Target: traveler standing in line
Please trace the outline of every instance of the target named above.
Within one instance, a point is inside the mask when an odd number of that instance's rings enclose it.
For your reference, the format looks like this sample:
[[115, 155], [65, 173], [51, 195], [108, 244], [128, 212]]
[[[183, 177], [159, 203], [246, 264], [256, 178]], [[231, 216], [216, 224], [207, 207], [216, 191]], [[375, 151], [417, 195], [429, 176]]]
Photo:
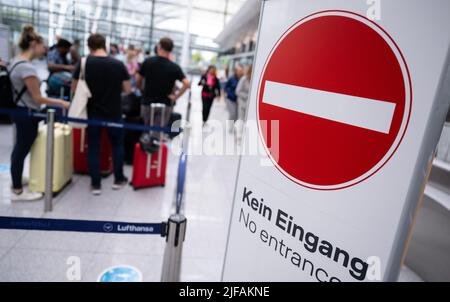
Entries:
[[117, 44], [110, 44], [110, 49], [109, 54], [111, 57], [120, 61], [122, 61], [122, 56], [120, 52], [119, 47]]
[[[164, 118], [160, 112], [155, 112], [154, 121], [154, 125], [160, 125], [162, 120], [166, 125], [171, 115], [173, 107], [178, 99], [189, 89], [190, 83], [183, 72], [180, 66], [170, 60], [174, 45], [173, 41], [169, 38], [162, 38], [156, 47], [156, 56], [151, 57], [146, 59], [142, 65], [137, 75], [137, 87], [143, 90], [143, 102], [141, 112], [146, 125], [150, 125], [150, 104], [155, 103], [161, 103], [167, 106]], [[174, 88], [176, 81], [182, 82], [182, 87], [174, 93]]]
[[238, 130], [237, 137], [238, 141], [241, 139], [248, 105], [248, 99], [250, 90], [250, 86], [252, 73], [252, 67], [250, 64], [246, 69], [245, 74], [239, 81], [236, 90], [238, 109], [238, 118], [240, 125]]
[[81, 58], [80, 53], [81, 43], [79, 39], [75, 39], [72, 46], [71, 45], [70, 51], [71, 65], [76, 65], [80, 62]]
[[[123, 63], [108, 56], [105, 37], [99, 34], [92, 34], [88, 39], [88, 46], [91, 54], [86, 58], [85, 78], [86, 82], [91, 92], [92, 96], [88, 101], [87, 107], [88, 119], [104, 119], [118, 123], [122, 122], [121, 92], [131, 93], [130, 77]], [[87, 130], [89, 171], [91, 178], [91, 191], [93, 195], [101, 195], [100, 151], [100, 147], [101, 127], [88, 126]], [[124, 187], [127, 183], [127, 179], [124, 175], [123, 170], [124, 160], [123, 133], [123, 129], [117, 128], [107, 128], [108, 137], [113, 149], [114, 183], [112, 189], [118, 190]], [[72, 86], [74, 92], [78, 81], [80, 77], [80, 63], [76, 69]]]
[[199, 86], [203, 86], [202, 92], [201, 97], [202, 95], [202, 100], [203, 110], [202, 108], [203, 125], [205, 126], [208, 120], [213, 103], [215, 98], [220, 95], [221, 91], [219, 79], [217, 77], [217, 70], [215, 66], [211, 65], [208, 68], [206, 73], [200, 78]]
[[70, 84], [72, 80], [72, 72], [74, 71], [75, 67], [68, 58], [72, 44], [68, 41], [64, 39], [59, 39], [54, 49], [49, 51], [47, 56], [48, 62], [48, 69], [50, 73], [47, 80], [47, 94], [51, 96], [61, 96], [61, 91], [65, 97], [69, 97], [70, 93]]
[[71, 49], [72, 45], [70, 42], [64, 39], [59, 39], [56, 45], [53, 49], [49, 51], [48, 56], [48, 68], [51, 73], [63, 72], [64, 71], [71, 72], [74, 70], [74, 66], [70, 64], [69, 60], [68, 60], [67, 56]]
[[139, 66], [137, 54], [138, 52], [133, 45], [130, 45], [127, 51], [126, 65], [128, 72], [130, 76], [131, 82], [133, 88], [136, 87], [136, 76], [138, 72], [139, 68]]
[[[241, 66], [236, 66], [234, 72], [234, 74], [230, 77], [226, 83], [224, 88], [227, 98], [227, 107], [229, 114], [229, 119], [233, 122], [233, 126], [236, 121], [238, 117], [237, 112], [238, 114], [237, 105], [237, 100], [236, 89], [240, 79], [243, 75], [243, 70]], [[229, 130], [232, 131], [234, 127], [233, 127]]]
[[144, 62], [145, 60], [146, 59], [147, 59], [151, 57], [151, 51], [150, 50], [146, 50], [144, 54]]
[[[62, 100], [43, 97], [40, 90], [40, 81], [35, 66], [30, 62], [34, 59], [42, 57], [45, 53], [45, 48], [42, 37], [36, 32], [32, 26], [28, 25], [23, 28], [18, 45], [21, 51], [18, 57], [12, 60], [9, 68], [10, 78], [14, 91], [14, 97], [17, 104], [17, 110], [22, 112], [35, 111], [39, 111], [41, 104], [56, 106], [65, 108], [69, 108], [69, 103]], [[38, 126], [39, 120], [28, 116], [14, 116], [13, 119], [16, 129], [16, 135], [15, 144], [11, 156], [11, 168], [12, 186], [11, 201], [30, 201], [42, 199], [43, 193], [31, 192], [23, 188], [22, 179], [25, 158], [29, 153], [38, 133]]]
[[142, 48], [137, 48], [136, 53], [136, 57], [138, 64], [138, 66], [141, 66], [144, 61], [146, 58], [146, 57]]

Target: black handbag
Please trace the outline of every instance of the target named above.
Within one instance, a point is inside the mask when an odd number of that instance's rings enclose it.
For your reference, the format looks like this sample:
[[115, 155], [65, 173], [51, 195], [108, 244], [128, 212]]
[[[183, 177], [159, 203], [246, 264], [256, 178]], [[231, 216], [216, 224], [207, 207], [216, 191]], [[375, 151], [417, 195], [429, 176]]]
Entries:
[[[176, 112], [172, 112], [171, 116], [170, 117], [169, 121], [167, 125], [168, 128], [170, 128], [174, 125], [173, 124], [182, 119], [182, 115]], [[169, 138], [172, 139], [179, 135], [182, 132], [176, 132], [172, 133], [172, 132], [168, 134]]]
[[158, 151], [160, 147], [161, 144], [158, 138], [152, 136], [148, 133], [144, 133], [139, 137], [139, 142], [141, 149], [142, 150], [150, 154], [152, 154]]
[[126, 95], [122, 96], [122, 113], [127, 117], [136, 117], [140, 116], [141, 98], [136, 95], [135, 93], [133, 93]]

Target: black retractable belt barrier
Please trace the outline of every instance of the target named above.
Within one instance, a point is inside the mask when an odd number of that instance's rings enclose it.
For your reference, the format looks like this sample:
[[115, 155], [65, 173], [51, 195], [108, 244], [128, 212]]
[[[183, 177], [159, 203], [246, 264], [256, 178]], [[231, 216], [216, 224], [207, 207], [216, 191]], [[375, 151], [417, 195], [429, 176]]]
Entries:
[[0, 216], [0, 229], [32, 230], [45, 231], [83, 232], [92, 233], [130, 234], [145, 235], [160, 235], [164, 238], [166, 235], [166, 222], [158, 223], [141, 223], [127, 222], [105, 221], [76, 220], [62, 219], [31, 218], [17, 217], [8, 217]]
[[[157, 132], [173, 134], [177, 134], [181, 133], [184, 129], [172, 129], [168, 127], [150, 126], [143, 125], [139, 124], [135, 124], [114, 122], [108, 120], [98, 119], [84, 119], [72, 118], [57, 114], [55, 117], [56, 121], [61, 122], [67, 122], [92, 126], [100, 127], [117, 128], [126, 129], [145, 132], [153, 131]], [[4, 114], [12, 116], [24, 116], [35, 117], [41, 119], [47, 119], [47, 114], [45, 113], [29, 111], [25, 111], [13, 109], [0, 108], [0, 114]]]

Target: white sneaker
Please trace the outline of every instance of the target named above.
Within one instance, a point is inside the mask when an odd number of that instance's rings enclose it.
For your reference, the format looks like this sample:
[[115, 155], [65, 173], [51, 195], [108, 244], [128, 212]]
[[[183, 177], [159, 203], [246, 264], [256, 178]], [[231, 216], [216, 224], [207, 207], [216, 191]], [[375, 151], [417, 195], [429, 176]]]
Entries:
[[37, 201], [43, 198], [44, 195], [41, 193], [36, 192], [32, 192], [27, 189], [25, 189], [19, 194], [15, 193], [12, 189], [11, 194], [11, 201]]
[[96, 188], [98, 187], [91, 187], [91, 192], [94, 196], [98, 196], [102, 194], [102, 191], [100, 187]]
[[125, 176], [124, 180], [116, 182], [116, 180], [114, 183], [112, 187], [113, 190], [120, 190], [125, 187], [128, 183], [128, 180]]

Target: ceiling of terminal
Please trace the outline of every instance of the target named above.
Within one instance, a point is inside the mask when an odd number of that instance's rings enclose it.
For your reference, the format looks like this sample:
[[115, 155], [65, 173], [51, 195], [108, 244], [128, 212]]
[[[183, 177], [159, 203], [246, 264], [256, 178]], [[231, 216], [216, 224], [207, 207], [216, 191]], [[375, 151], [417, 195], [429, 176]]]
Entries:
[[112, 42], [126, 45], [131, 44], [146, 48], [151, 47], [161, 36], [170, 36], [180, 45], [187, 27], [188, 12], [191, 11], [189, 30], [191, 34], [191, 48], [201, 50], [214, 50], [218, 47], [213, 40], [224, 28], [226, 24], [246, 0], [89, 0], [0, 0], [0, 22], [10, 26], [14, 32], [18, 32], [24, 23], [31, 23], [38, 27], [39, 31], [52, 43], [56, 35], [72, 39], [78, 38], [82, 40], [91, 32], [99, 32], [109, 36]]

